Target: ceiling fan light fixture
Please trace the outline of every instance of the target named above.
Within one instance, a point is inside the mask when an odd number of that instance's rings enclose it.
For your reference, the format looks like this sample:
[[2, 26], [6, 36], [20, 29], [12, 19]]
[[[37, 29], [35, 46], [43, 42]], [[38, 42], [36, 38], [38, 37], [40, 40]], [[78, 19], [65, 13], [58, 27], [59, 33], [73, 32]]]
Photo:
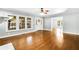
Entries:
[[47, 15], [49, 11], [48, 9], [42, 8], [41, 9], [41, 15]]
[[49, 12], [49, 10], [46, 10], [46, 12]]
[[45, 14], [43, 12], [39, 14], [42, 16]]
[[44, 12], [43, 8], [41, 8], [41, 12]]

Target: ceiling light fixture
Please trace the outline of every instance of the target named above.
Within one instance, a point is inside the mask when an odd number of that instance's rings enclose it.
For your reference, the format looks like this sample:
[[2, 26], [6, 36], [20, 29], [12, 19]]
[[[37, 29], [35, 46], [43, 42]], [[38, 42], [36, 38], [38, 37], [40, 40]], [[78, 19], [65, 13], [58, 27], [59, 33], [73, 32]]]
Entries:
[[45, 15], [50, 11], [48, 9], [42, 8], [41, 9], [41, 13], [39, 14], [44, 15]]

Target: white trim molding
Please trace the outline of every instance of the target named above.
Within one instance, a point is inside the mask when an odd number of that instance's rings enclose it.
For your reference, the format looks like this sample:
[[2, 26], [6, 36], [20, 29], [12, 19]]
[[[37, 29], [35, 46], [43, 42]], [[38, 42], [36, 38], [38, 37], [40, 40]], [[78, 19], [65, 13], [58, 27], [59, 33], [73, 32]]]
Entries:
[[44, 30], [51, 31], [51, 29], [42, 29]]
[[79, 35], [79, 33], [67, 32], [62, 32], [65, 33], [70, 34]]
[[[32, 30], [34, 31], [30, 31], [24, 32], [26, 31], [19, 33], [11, 34], [10, 32], [10, 35], [8, 31], [8, 34], [6, 31], [7, 34], [3, 36], [0, 36], [0, 39], [3, 38], [14, 36], [19, 35], [25, 34], [33, 32], [36, 32], [36, 30]], [[4, 32], [4, 34], [5, 34], [5, 33]]]

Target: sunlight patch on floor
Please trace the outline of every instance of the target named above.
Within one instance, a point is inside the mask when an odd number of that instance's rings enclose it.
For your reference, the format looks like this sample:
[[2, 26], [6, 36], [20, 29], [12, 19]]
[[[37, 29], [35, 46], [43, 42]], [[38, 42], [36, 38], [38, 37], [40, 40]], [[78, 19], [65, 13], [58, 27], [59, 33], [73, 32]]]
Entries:
[[30, 36], [26, 38], [27, 42], [27, 44], [31, 45], [32, 43], [32, 36]]
[[60, 48], [63, 44], [63, 40], [64, 42], [63, 37], [63, 31], [60, 29], [56, 29], [56, 38], [57, 44]]

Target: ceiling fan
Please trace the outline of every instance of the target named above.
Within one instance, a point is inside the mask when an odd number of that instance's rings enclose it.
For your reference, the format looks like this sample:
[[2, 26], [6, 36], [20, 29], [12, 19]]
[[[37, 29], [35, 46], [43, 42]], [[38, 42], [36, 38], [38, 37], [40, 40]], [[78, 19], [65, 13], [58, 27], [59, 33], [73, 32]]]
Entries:
[[41, 13], [47, 14], [49, 11], [48, 9], [42, 8], [41, 9]]

